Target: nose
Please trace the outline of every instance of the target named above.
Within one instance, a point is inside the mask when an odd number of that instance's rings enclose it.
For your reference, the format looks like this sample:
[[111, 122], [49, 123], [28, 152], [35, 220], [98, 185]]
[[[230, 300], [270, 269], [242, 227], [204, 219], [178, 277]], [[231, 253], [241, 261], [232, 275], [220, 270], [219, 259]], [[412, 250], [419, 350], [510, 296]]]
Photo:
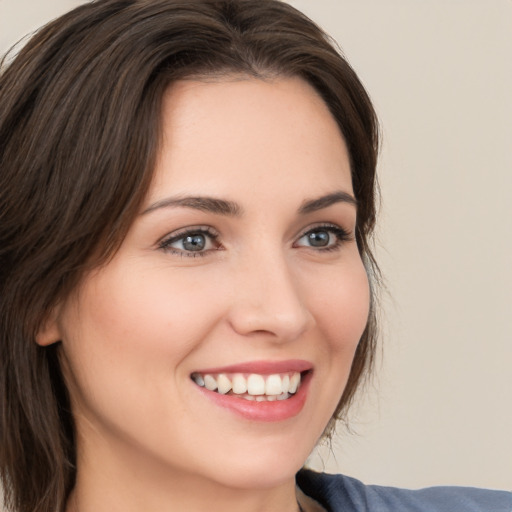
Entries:
[[232, 327], [238, 334], [246, 336], [257, 334], [265, 334], [277, 342], [291, 341], [298, 338], [314, 325], [315, 321], [305, 302], [306, 296], [306, 291], [292, 271], [283, 255], [273, 255], [268, 252], [264, 254], [260, 254], [254, 256], [237, 270], [232, 304], [229, 314], [229, 320]]

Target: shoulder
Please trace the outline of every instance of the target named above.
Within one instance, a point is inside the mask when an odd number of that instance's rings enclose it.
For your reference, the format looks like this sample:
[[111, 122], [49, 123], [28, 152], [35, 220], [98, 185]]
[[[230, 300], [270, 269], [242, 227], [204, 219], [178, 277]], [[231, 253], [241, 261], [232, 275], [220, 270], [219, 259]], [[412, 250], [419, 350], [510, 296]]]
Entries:
[[330, 512], [472, 512], [512, 512], [512, 492], [487, 490], [467, 487], [434, 487], [417, 490], [410, 490], [390, 487], [371, 485], [366, 485], [355, 479], [341, 475], [333, 475], [315, 472], [304, 469], [297, 474], [297, 483], [303, 492], [322, 504]]

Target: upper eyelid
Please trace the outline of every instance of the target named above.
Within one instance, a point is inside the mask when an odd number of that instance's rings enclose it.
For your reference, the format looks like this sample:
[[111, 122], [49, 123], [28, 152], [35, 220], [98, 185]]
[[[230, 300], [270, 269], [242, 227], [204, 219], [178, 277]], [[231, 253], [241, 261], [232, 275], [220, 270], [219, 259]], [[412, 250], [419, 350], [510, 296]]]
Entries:
[[213, 227], [205, 225], [191, 225], [193, 226], [188, 226], [169, 232], [160, 239], [163, 240], [175, 238], [179, 238], [188, 234], [193, 233], [203, 233], [212, 236], [219, 236], [218, 232]]
[[301, 238], [311, 232], [317, 230], [322, 230], [320, 229], [328, 230], [330, 229], [334, 231], [343, 231], [348, 236], [353, 236], [353, 230], [342, 226], [342, 225], [330, 222], [320, 222], [303, 229], [298, 236], [297, 239]]
[[[163, 236], [156, 244], [159, 248], [164, 248], [170, 244], [192, 233], [201, 233], [210, 238], [214, 241], [220, 238], [220, 234], [216, 229], [211, 226], [205, 225], [193, 225], [180, 228]], [[293, 238], [294, 242], [298, 241], [309, 233], [313, 231], [322, 229], [340, 232], [343, 232], [347, 239], [351, 239], [354, 237], [353, 230], [348, 229], [336, 223], [330, 222], [318, 222], [304, 228]]]
[[159, 248], [164, 248], [170, 244], [192, 233], [198, 233], [203, 234], [209, 237], [213, 240], [216, 240], [219, 236], [218, 232], [210, 226], [194, 226], [186, 227], [176, 230], [165, 235], [157, 241], [156, 246]]

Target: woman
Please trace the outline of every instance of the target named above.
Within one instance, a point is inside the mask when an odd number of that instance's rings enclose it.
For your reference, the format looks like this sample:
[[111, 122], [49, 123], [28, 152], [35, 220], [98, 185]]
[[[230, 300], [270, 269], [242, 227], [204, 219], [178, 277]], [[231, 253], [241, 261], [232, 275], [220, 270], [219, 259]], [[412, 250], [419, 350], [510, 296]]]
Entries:
[[371, 367], [375, 336], [373, 283], [377, 274], [369, 246], [375, 219], [375, 168], [378, 143], [376, 118], [368, 96], [353, 71], [314, 23], [280, 1], [104, 1], [82, 6], [42, 29], [3, 72], [0, 82], [0, 220], [2, 441], [0, 462], [7, 502], [15, 511], [186, 511], [441, 510], [510, 510], [510, 493], [454, 489], [413, 492], [367, 487], [353, 480], [299, 471], [319, 437], [329, 434], [335, 420], [343, 417], [360, 382]]

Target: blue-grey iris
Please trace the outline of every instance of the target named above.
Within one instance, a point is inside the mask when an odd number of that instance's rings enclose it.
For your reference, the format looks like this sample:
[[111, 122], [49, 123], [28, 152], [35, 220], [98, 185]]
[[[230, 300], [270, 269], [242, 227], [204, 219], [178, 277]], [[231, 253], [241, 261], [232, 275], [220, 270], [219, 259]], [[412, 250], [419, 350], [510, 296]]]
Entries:
[[183, 240], [183, 248], [188, 251], [198, 251], [204, 249], [206, 243], [206, 239], [204, 235], [200, 234], [196, 234], [187, 236]]
[[316, 247], [321, 247], [326, 246], [328, 245], [330, 240], [330, 236], [328, 232], [326, 231], [316, 231], [309, 234], [308, 237], [311, 246]]

